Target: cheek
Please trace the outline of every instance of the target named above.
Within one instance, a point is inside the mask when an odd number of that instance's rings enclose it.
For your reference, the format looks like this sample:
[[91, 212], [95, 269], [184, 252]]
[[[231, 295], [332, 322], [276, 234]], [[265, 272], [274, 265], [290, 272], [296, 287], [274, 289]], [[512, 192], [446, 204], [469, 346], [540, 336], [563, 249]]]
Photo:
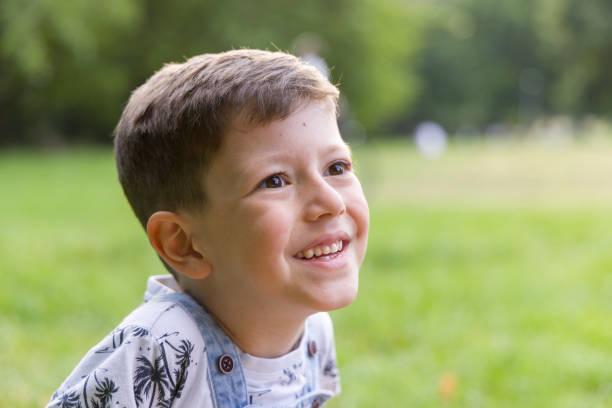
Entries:
[[241, 220], [237, 220], [240, 224], [247, 225], [247, 238], [250, 245], [249, 252], [259, 258], [269, 258], [276, 254], [280, 254], [285, 249], [292, 226], [290, 212], [286, 207], [281, 208], [269, 204], [253, 205], [242, 213]]
[[286, 258], [288, 249], [290, 235], [293, 225], [291, 221], [291, 211], [287, 208], [278, 208], [278, 206], [268, 205], [264, 206], [250, 206], [248, 211], [242, 212], [235, 222], [249, 226], [240, 230], [242, 234], [243, 251], [234, 255], [240, 259], [238, 262], [242, 271], [248, 279], [252, 288], [257, 288], [271, 295], [282, 288], [286, 279], [287, 262]]
[[346, 206], [357, 227], [357, 238], [362, 260], [365, 253], [367, 243], [369, 228], [369, 210], [367, 202], [360, 185], [357, 183], [351, 191], [347, 199], [351, 201]]
[[369, 225], [369, 211], [368, 204], [358, 179], [356, 177], [345, 192], [345, 203], [348, 210], [352, 213], [358, 228], [358, 233], [361, 234], [365, 233], [367, 237]]

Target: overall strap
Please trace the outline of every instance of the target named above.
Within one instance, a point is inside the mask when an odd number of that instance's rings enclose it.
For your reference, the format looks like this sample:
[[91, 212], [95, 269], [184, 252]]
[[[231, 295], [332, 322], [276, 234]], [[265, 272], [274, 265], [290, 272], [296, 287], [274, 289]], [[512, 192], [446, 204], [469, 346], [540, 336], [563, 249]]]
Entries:
[[195, 300], [185, 293], [176, 292], [157, 296], [151, 301], [164, 302], [168, 301], [178, 304], [196, 323], [205, 342], [211, 390], [216, 407], [245, 407], [249, 404], [245, 378], [237, 348], [231, 340], [223, 331], [209, 314]]
[[303, 391], [303, 394], [299, 396], [291, 408], [306, 408], [319, 407], [333, 395], [330, 391], [320, 389], [320, 378], [321, 370], [320, 365], [321, 357], [320, 355], [322, 350], [318, 348], [322, 345], [317, 344], [314, 334], [313, 320], [310, 318], [306, 320], [308, 339], [307, 337], [306, 364], [307, 366], [305, 372], [307, 384]]

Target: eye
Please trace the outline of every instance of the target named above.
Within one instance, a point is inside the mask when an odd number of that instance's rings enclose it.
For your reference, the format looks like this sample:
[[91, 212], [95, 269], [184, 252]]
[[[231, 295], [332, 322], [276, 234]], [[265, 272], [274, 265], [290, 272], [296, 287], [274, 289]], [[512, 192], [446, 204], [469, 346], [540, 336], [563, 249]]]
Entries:
[[351, 167], [350, 163], [343, 161], [336, 161], [329, 166], [326, 172], [326, 175], [335, 176], [341, 175], [345, 173], [345, 171], [350, 171]]
[[260, 183], [257, 188], [263, 188], [267, 189], [272, 188], [278, 188], [283, 187], [287, 184], [282, 175], [278, 174], [276, 174], [266, 178], [262, 181]]

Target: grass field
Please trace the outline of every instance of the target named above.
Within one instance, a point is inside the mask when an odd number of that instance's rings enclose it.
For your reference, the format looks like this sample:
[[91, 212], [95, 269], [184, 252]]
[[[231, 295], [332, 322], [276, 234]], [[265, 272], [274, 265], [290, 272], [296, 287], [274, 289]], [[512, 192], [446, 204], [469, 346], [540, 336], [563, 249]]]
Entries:
[[[406, 142], [393, 142], [354, 150], [371, 209], [370, 249], [361, 272], [360, 296], [352, 306], [332, 313], [344, 393], [328, 405], [332, 407], [612, 407], [612, 195], [612, 141], [566, 146], [474, 143], [454, 146], [440, 160], [421, 159]], [[87, 350], [113, 328], [140, 301], [147, 275], [163, 272], [118, 187], [111, 151], [85, 149], [59, 153], [0, 152], [0, 268], [2, 279], [0, 293], [0, 407], [41, 407]]]

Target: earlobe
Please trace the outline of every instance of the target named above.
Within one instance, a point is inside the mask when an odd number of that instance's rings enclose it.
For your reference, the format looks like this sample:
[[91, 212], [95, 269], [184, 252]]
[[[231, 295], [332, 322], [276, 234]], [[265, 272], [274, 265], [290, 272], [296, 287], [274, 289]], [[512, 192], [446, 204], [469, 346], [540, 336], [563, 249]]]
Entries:
[[176, 271], [192, 279], [204, 279], [212, 272], [212, 268], [204, 252], [194, 244], [192, 235], [190, 231], [188, 223], [179, 215], [173, 212], [165, 211], [160, 211], [151, 215], [147, 224], [147, 233], [150, 243], [159, 256]]

